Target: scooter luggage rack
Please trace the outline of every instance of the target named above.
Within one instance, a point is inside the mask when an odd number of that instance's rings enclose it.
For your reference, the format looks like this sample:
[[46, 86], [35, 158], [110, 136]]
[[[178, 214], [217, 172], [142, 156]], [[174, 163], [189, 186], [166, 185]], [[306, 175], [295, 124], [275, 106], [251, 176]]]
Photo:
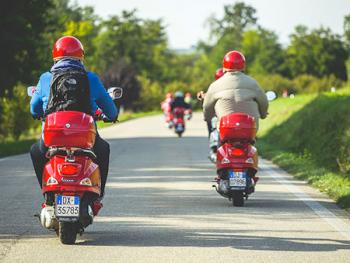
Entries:
[[59, 155], [66, 156], [66, 161], [69, 162], [74, 162], [74, 156], [86, 156], [91, 158], [94, 160], [98, 159], [97, 158], [96, 154], [91, 150], [90, 149], [86, 149], [74, 147], [49, 147], [49, 148], [46, 154], [46, 158], [51, 158], [56, 155]]
[[237, 146], [248, 143], [248, 144], [253, 145], [255, 145], [256, 141], [255, 139], [229, 139], [224, 141], [223, 142], [222, 140], [221, 145], [225, 143], [233, 144], [234, 146], [238, 145]]

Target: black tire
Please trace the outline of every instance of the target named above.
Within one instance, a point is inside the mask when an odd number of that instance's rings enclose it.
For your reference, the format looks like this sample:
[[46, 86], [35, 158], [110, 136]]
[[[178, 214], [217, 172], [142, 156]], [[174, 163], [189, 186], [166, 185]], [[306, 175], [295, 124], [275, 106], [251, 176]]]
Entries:
[[181, 138], [182, 137], [182, 133], [178, 133], [178, 137]]
[[78, 229], [78, 224], [74, 222], [59, 222], [59, 235], [60, 241], [64, 244], [71, 245], [69, 244], [74, 244], [76, 240]]
[[233, 198], [233, 206], [238, 207], [243, 207], [244, 205], [244, 196], [243, 191], [233, 191], [232, 200]]

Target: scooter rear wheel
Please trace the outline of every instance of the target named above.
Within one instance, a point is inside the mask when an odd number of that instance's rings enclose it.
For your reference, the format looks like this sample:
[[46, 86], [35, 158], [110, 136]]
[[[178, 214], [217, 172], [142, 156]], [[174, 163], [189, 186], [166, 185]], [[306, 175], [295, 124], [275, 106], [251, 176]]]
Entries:
[[75, 222], [59, 222], [59, 235], [60, 241], [64, 244], [73, 244], [75, 243], [78, 231], [78, 224]]
[[244, 205], [244, 196], [243, 191], [233, 191], [233, 192], [232, 198], [233, 206], [238, 207], [243, 207]]

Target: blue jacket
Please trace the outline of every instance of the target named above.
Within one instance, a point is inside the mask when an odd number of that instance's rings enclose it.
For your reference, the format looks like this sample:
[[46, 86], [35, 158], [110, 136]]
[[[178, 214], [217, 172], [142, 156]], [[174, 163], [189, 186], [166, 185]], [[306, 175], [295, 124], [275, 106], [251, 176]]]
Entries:
[[[47, 105], [50, 93], [50, 84], [52, 77], [52, 72], [56, 70], [68, 68], [85, 68], [79, 61], [68, 59], [64, 59], [54, 64], [50, 71], [42, 74], [36, 87], [36, 89], [31, 99], [30, 106], [30, 111], [34, 118], [41, 117], [43, 116]], [[88, 79], [90, 88], [90, 92], [91, 114], [93, 115], [97, 109], [100, 108], [108, 119], [112, 120], [116, 119], [118, 114], [118, 110], [115, 105], [113, 101], [106, 91], [98, 76], [94, 73], [90, 72], [87, 72]]]

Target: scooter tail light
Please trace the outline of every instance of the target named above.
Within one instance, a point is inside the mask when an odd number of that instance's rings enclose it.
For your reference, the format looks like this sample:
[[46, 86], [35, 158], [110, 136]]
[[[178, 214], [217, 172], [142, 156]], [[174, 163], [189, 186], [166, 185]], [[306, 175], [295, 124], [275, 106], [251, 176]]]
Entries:
[[245, 152], [243, 152], [245, 151], [239, 148], [234, 148], [231, 153], [233, 155], [231, 156], [239, 157], [243, 156]]
[[76, 165], [68, 164], [63, 164], [61, 167], [61, 174], [64, 175], [74, 175], [78, 173], [78, 167]]

